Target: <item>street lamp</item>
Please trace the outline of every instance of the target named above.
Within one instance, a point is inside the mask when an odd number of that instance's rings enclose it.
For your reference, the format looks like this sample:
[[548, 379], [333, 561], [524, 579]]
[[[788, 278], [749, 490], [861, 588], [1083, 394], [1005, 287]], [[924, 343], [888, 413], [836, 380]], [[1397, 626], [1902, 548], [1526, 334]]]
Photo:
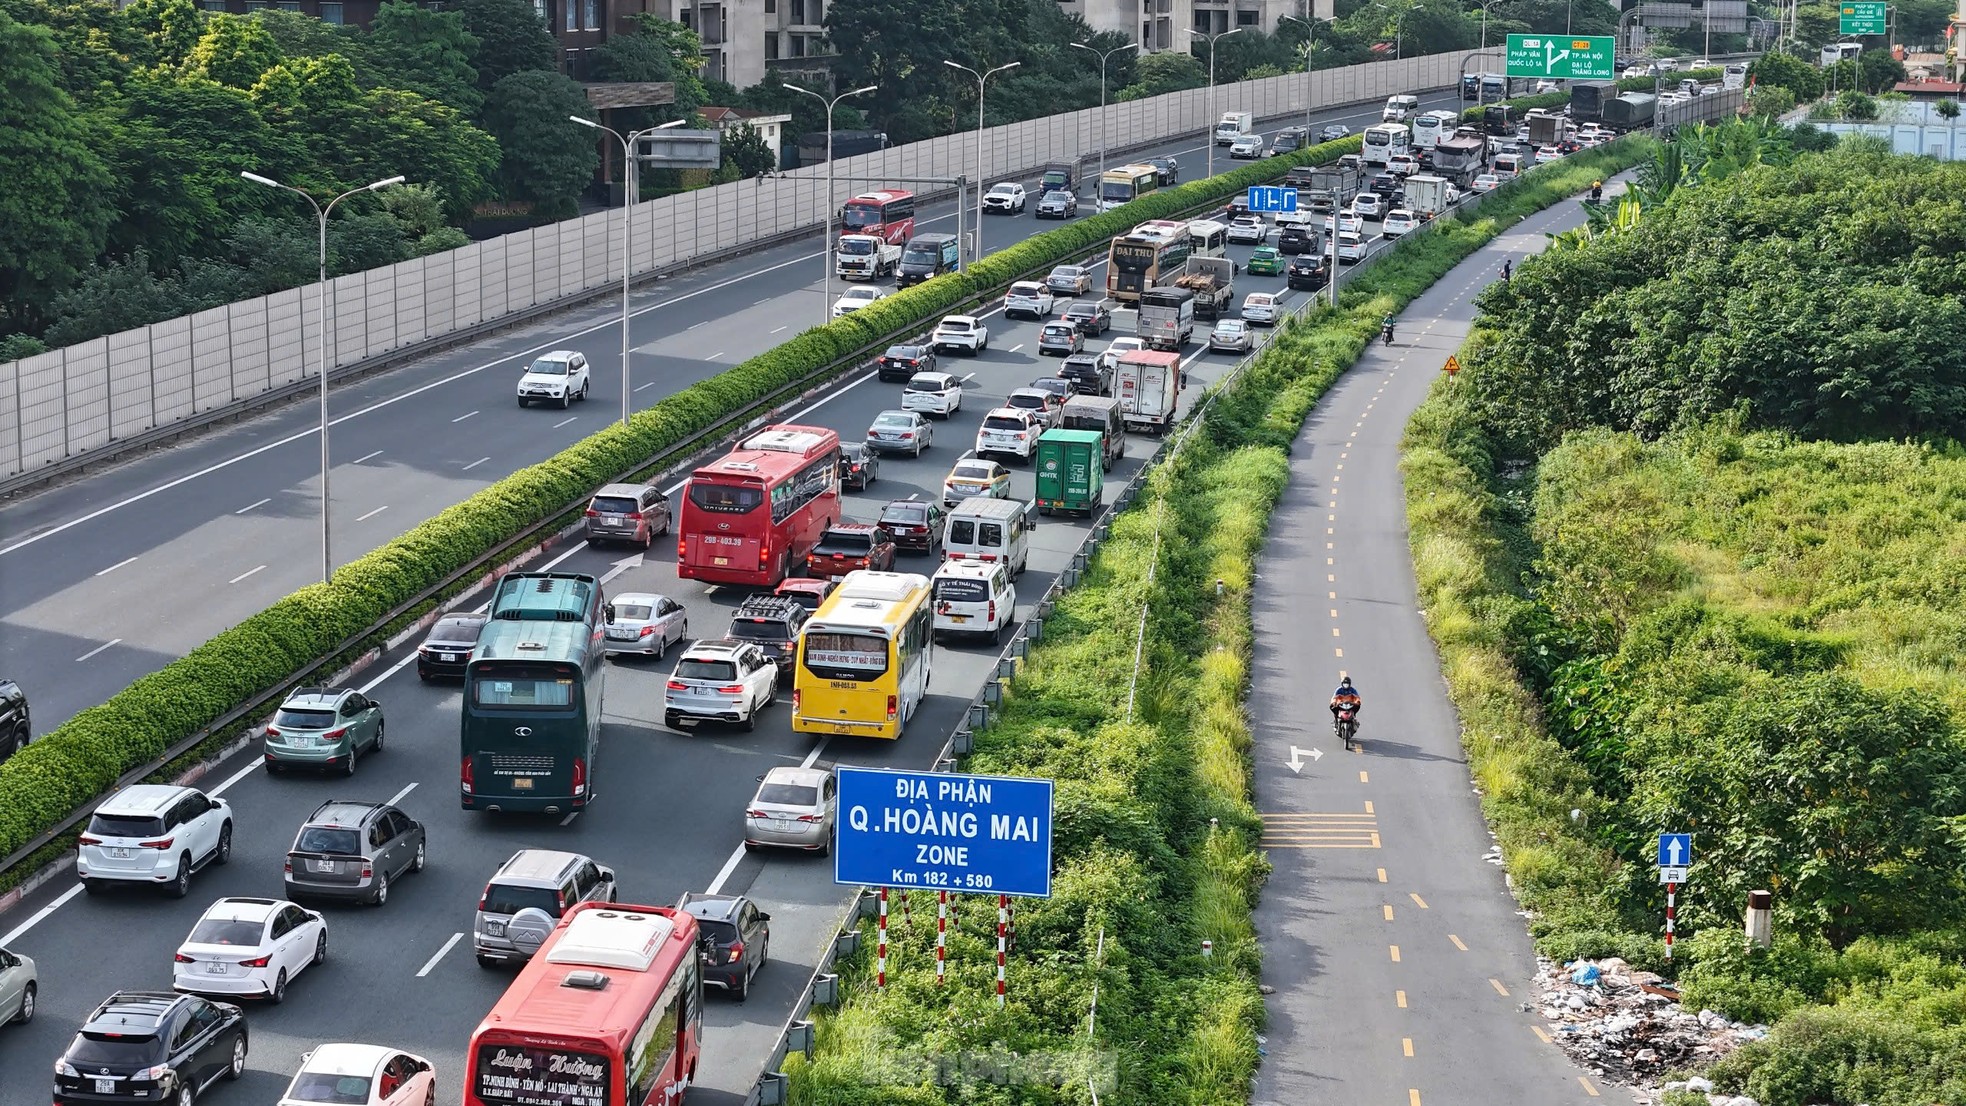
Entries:
[[[1499, 0], [1479, 0], [1479, 6], [1482, 12], [1480, 52], [1485, 55], [1486, 45], [1487, 27], [1489, 8]], [[1477, 107], [1485, 105], [1485, 81], [1481, 80], [1482, 74], [1477, 71]], [[1507, 90], [1507, 81], [1505, 76], [1504, 81], [1505, 99]]]
[[344, 192], [333, 199], [324, 207], [308, 192], [251, 172], [241, 171], [241, 177], [251, 182], [293, 193], [305, 199], [316, 213], [319, 232], [318, 298], [320, 355], [319, 364], [319, 393], [321, 508], [320, 514], [321, 530], [322, 582], [329, 583], [332, 573], [329, 538], [330, 531], [328, 378], [329, 374], [327, 283], [327, 220], [335, 205], [356, 193], [377, 191], [403, 182], [407, 178], [398, 175]]
[[945, 59], [944, 64], [977, 78], [979, 85], [977, 142], [978, 157], [977, 200], [977, 216], [975, 234], [974, 257], [979, 261], [983, 255], [981, 232], [983, 209], [983, 195], [986, 184], [984, 160], [984, 93], [988, 77], [1020, 66], [1021, 62], [1015, 61], [981, 72]]
[[827, 155], [826, 192], [822, 207], [825, 224], [822, 237], [822, 326], [831, 320], [830, 280], [835, 266], [834, 252], [836, 243], [833, 233], [834, 210], [832, 206], [834, 189], [833, 142], [833, 112], [843, 99], [874, 91], [879, 86], [866, 86], [843, 93], [830, 99], [815, 91], [794, 84], [781, 82], [784, 88], [813, 97], [826, 106], [827, 128]]
[[1107, 121], [1104, 109], [1106, 105], [1106, 66], [1110, 57], [1117, 53], [1130, 50], [1137, 52], [1142, 48], [1138, 43], [1130, 43], [1102, 52], [1084, 43], [1073, 42], [1068, 45], [1094, 54], [1100, 58], [1100, 163], [1100, 175], [1102, 179], [1105, 171], [1105, 157], [1107, 146]]
[[621, 375], [621, 422], [625, 427], [630, 417], [630, 282], [632, 271], [632, 207], [638, 199], [638, 184], [635, 168], [637, 160], [632, 151], [641, 139], [655, 131], [682, 125], [688, 119], [679, 119], [626, 135], [587, 118], [572, 115], [568, 118], [574, 123], [602, 131], [617, 138], [622, 144], [624, 155], [624, 200], [622, 226], [623, 258], [621, 341], [620, 371]]
[[[1237, 27], [1229, 30], [1212, 34], [1205, 34], [1189, 29], [1190, 36], [1202, 38], [1208, 41], [1210, 51], [1208, 84], [1209, 90], [1208, 98], [1210, 114], [1214, 113], [1215, 103], [1213, 95], [1215, 84], [1215, 72], [1216, 42], [1221, 38], [1240, 33], [1246, 28]], [[1207, 176], [1212, 177], [1214, 153], [1216, 145], [1212, 131], [1205, 131], [1208, 155], [1207, 166]]]
[[1307, 37], [1305, 46], [1306, 64], [1306, 146], [1310, 144], [1309, 130], [1312, 125], [1312, 99], [1311, 88], [1313, 55], [1312, 48], [1314, 41], [1316, 27], [1319, 23], [1334, 22], [1336, 17], [1317, 17], [1313, 15], [1307, 18], [1290, 15], [1281, 15], [1279, 21], [1293, 21], [1307, 26]]

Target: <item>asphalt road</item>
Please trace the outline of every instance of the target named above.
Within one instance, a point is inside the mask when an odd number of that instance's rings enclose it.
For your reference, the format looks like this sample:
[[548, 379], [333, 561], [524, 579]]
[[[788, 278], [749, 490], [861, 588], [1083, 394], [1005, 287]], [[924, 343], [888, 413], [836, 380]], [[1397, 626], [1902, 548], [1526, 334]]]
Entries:
[[[0, 506], [0, 673], [19, 682], [31, 696], [38, 735], [320, 576], [319, 453], [315, 404], [303, 401]], [[519, 468], [539, 462], [619, 416], [619, 300], [604, 301], [341, 387], [331, 397], [333, 559], [344, 564]], [[821, 320], [828, 308], [819, 279], [820, 252], [801, 242], [645, 287], [633, 297], [631, 401], [637, 409], [766, 350]], [[569, 410], [516, 407], [513, 388], [522, 367], [541, 351], [580, 348], [595, 365], [591, 397]], [[1056, 226], [1029, 216], [986, 220], [984, 244], [994, 250]], [[1205, 173], [1206, 153], [1189, 138], [1152, 152], [1179, 155], [1186, 180]], [[1376, 122], [1375, 106], [1324, 113], [1316, 122]], [[926, 225], [953, 230], [952, 205], [925, 208]], [[1450, 96], [1435, 96], [1425, 106], [1461, 106]], [[1222, 150], [1217, 169], [1235, 167]]]
[[[783, 706], [767, 714], [756, 733], [710, 728], [684, 733], [662, 727], [661, 699], [669, 664], [618, 663], [608, 682], [603, 748], [594, 779], [598, 801], [588, 812], [565, 819], [466, 814], [456, 801], [458, 686], [420, 684], [402, 656], [364, 688], [386, 708], [388, 751], [363, 760], [356, 779], [269, 777], [249, 758], [238, 758], [207, 778], [235, 807], [238, 830], [231, 864], [201, 872], [188, 899], [173, 902], [145, 892], [88, 897], [70, 880], [57, 880], [0, 919], [0, 943], [36, 959], [41, 971], [40, 1013], [31, 1025], [0, 1028], [0, 1106], [44, 1103], [48, 1068], [92, 1006], [117, 989], [169, 986], [172, 952], [204, 908], [221, 895], [280, 895], [281, 860], [301, 819], [330, 796], [396, 801], [429, 828], [428, 870], [397, 885], [385, 908], [328, 908], [330, 960], [296, 979], [284, 1006], [249, 1008], [253, 1049], [243, 1086], [215, 1088], [213, 1103], [273, 1101], [305, 1051], [323, 1041], [352, 1039], [401, 1046], [435, 1061], [443, 1100], [457, 1102], [468, 1035], [510, 980], [510, 971], [480, 969], [470, 954], [468, 931], [484, 880], [516, 849], [534, 845], [580, 850], [617, 869], [623, 902], [670, 904], [688, 889], [748, 893], [773, 915], [771, 957], [745, 1005], [711, 994], [703, 1067], [693, 1103], [740, 1103], [833, 930], [844, 898], [826, 859], [795, 854], [753, 855], [741, 851], [740, 816], [764, 769], [784, 762], [926, 768], [994, 667], [994, 647], [940, 647], [930, 698], [906, 734], [894, 743], [793, 735]], [[977, 358], [946, 357], [944, 367], [970, 375], [962, 408], [919, 460], [888, 457], [869, 492], [848, 496], [846, 517], [869, 520], [891, 499], [935, 495], [951, 463], [970, 446], [983, 414], [1008, 391], [1055, 372], [1057, 359], [1036, 356], [1037, 322], [1007, 322], [992, 311], [990, 350]], [[609, 591], [663, 591], [686, 604], [694, 635], [717, 636], [741, 594], [676, 580], [672, 544], [665, 539], [640, 561], [635, 550], [577, 546], [546, 564], [560, 570], [615, 575]], [[828, 425], [856, 441], [879, 411], [898, 405], [899, 386], [870, 380], [868, 373], [787, 420]], [[1043, 518], [1034, 532], [1031, 569], [1018, 584], [1021, 617], [1084, 540], [1087, 521]], [[1189, 345], [1190, 403], [1235, 360]], [[1108, 482], [1109, 499], [1152, 450], [1152, 440], [1136, 436]], [[1244, 276], [1236, 291], [1282, 290], [1283, 278]], [[1031, 471], [1013, 466], [1015, 497], [1034, 495]], [[930, 571], [926, 558], [903, 556], [900, 568]], [[1111, 335], [1131, 333], [1133, 316], [1122, 311]], [[395, 447], [421, 453], [427, 448], [405, 437]], [[1299, 306], [1306, 293], [1289, 293], [1285, 304]]]
[[[1517, 1005], [1533, 1001], [1534, 951], [1499, 868], [1483, 856], [1492, 844], [1474, 795], [1453, 709], [1418, 605], [1408, 546], [1399, 445], [1405, 425], [1471, 327], [1474, 295], [1498, 277], [1502, 262], [1542, 250], [1546, 233], [1581, 223], [1578, 206], [1566, 202], [1527, 220], [1463, 263], [1403, 312], [1392, 347], [1376, 342], [1315, 408], [1291, 454], [1291, 478], [1260, 561], [1255, 626], [1260, 648], [1252, 689], [1257, 803], [1266, 820], [1263, 844], [1275, 868], [1256, 913], [1269, 997], [1266, 1053], [1252, 1100], [1259, 1106], [1306, 1102], [1580, 1104], [1591, 1100], [1633, 1102], [1628, 1091], [1596, 1084], [1549, 1042], [1540, 1020]], [[1349, 672], [1365, 700], [1357, 752], [1347, 754], [1332, 735], [1324, 697]]]

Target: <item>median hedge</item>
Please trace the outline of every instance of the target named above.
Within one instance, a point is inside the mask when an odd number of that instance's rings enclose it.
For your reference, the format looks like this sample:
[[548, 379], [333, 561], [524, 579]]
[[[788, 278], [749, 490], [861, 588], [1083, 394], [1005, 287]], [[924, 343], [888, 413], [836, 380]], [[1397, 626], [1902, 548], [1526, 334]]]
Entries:
[[[1344, 286], [1338, 311], [1322, 306], [1287, 322], [1259, 356], [1215, 398], [1181, 451], [1156, 470], [1092, 559], [1083, 583], [1061, 599], [963, 770], [1055, 780], [1054, 897], [1017, 902], [1005, 1008], [994, 1004], [996, 902], [989, 896], [954, 896], [945, 984], [935, 984], [935, 897], [891, 902], [887, 992], [875, 989], [871, 935], [843, 967], [844, 1003], [819, 1021], [815, 1059], [789, 1058], [794, 1100], [807, 1106], [965, 1102], [1084, 1103], [1089, 1080], [1104, 1102], [1243, 1105], [1261, 1050], [1260, 952], [1250, 915], [1268, 865], [1255, 846], [1262, 827], [1250, 791], [1251, 729], [1244, 701], [1254, 648], [1249, 603], [1264, 530], [1287, 478], [1287, 454], [1313, 404], [1378, 334], [1379, 324], [1505, 228], [1639, 159], [1641, 143], [1633, 138], [1532, 171], [1469, 210], [1406, 239]], [[1136, 710], [1127, 712], [1141, 606], [1149, 610]], [[1096, 989], [1096, 1039], [1085, 1033]]]
[[802, 382], [815, 383], [863, 363], [855, 355], [894, 337], [917, 331], [942, 314], [1001, 290], [1008, 282], [1074, 258], [1147, 219], [1176, 216], [1279, 178], [1293, 166], [1331, 161], [1360, 147], [1356, 135], [1150, 194], [1114, 212], [1089, 216], [986, 257], [962, 274], [946, 275], [892, 295], [688, 387], [541, 462], [506, 477], [334, 572], [331, 582], [305, 587], [70, 719], [0, 766], [0, 857], [14, 853], [110, 788], [123, 774], [153, 761], [246, 701], [297, 679], [405, 602], [555, 516], [602, 484], [628, 473], [643, 473], [685, 440]]

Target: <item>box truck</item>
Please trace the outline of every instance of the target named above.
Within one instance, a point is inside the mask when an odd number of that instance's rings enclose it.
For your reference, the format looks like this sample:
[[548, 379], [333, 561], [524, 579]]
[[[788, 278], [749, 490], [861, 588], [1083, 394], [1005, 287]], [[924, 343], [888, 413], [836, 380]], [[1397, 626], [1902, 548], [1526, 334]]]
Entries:
[[1115, 386], [1123, 423], [1129, 429], [1161, 434], [1173, 425], [1177, 410], [1182, 377], [1179, 353], [1137, 349], [1123, 354], [1116, 367]]

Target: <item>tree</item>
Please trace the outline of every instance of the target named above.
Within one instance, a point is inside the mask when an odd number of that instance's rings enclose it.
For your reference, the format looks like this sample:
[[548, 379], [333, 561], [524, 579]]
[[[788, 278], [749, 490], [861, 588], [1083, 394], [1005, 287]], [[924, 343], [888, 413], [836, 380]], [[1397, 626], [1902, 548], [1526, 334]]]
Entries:
[[1903, 63], [1886, 51], [1878, 50], [1865, 50], [1856, 61], [1858, 88], [1873, 95], [1892, 91], [1896, 85], [1908, 79], [1908, 71]]
[[986, 57], [992, 65], [1008, 61], [1019, 52], [1017, 31], [1023, 24], [1026, 10], [1022, 0], [948, 0], [942, 3], [920, 3], [913, 0], [838, 0], [825, 8], [826, 36], [839, 52], [834, 71], [844, 88], [870, 84], [881, 88], [879, 114], [906, 103], [934, 99], [944, 105], [952, 103], [950, 77], [969, 79], [944, 67], [944, 59], [975, 67]]
[[0, 143], [0, 255], [0, 302], [14, 320], [34, 330], [47, 321], [54, 294], [69, 286], [103, 248], [112, 216], [115, 190], [106, 167], [93, 150], [104, 144], [101, 129], [79, 113], [69, 95], [59, 87], [55, 37], [47, 30], [22, 24], [0, 11], [0, 119], [6, 119], [7, 139]]
[[1785, 86], [1771, 84], [1764, 86], [1758, 85], [1748, 92], [1748, 106], [1754, 115], [1771, 118], [1778, 118], [1793, 110], [1796, 105], [1795, 95]]
[[738, 178], [754, 177], [777, 168], [777, 159], [769, 146], [755, 128], [746, 123], [725, 131], [722, 137], [722, 164], [734, 168]]
[[1771, 52], [1761, 56], [1751, 63], [1749, 72], [1757, 88], [1769, 86], [1785, 87], [1790, 91], [1797, 103], [1807, 103], [1820, 97], [1825, 87], [1820, 71], [1797, 58], [1786, 54]]
[[283, 60], [278, 45], [262, 23], [254, 19], [216, 12], [206, 22], [204, 32], [184, 63], [184, 72], [241, 89], [251, 89], [264, 73]]
[[488, 97], [483, 112], [486, 123], [503, 152], [499, 175], [505, 197], [534, 202], [543, 218], [565, 217], [575, 210], [577, 197], [594, 177], [598, 159], [596, 137], [590, 129], [570, 124], [569, 115], [592, 116], [592, 109], [579, 86], [561, 74], [529, 70], [501, 78]]
[[425, 7], [403, 0], [389, 0], [380, 7], [368, 36], [365, 53], [369, 86], [408, 90], [474, 117], [484, 101], [471, 60], [481, 43], [467, 29], [462, 13]]
[[48, 352], [50, 347], [44, 342], [31, 336], [23, 334], [12, 334], [0, 338], [0, 364], [18, 360]]
[[275, 8], [259, 8], [251, 13], [250, 18], [268, 33], [282, 58], [310, 57], [338, 53], [351, 58], [366, 60], [368, 38], [358, 28], [326, 23], [316, 16]]
[[340, 275], [394, 264], [409, 257], [409, 248], [402, 223], [385, 212], [358, 211], [343, 213], [338, 211], [328, 228], [329, 270], [331, 275]]
[[180, 283], [173, 277], [153, 274], [146, 252], [140, 248], [127, 258], [106, 263], [87, 272], [73, 288], [57, 295], [53, 307], [57, 321], [47, 330], [47, 340], [57, 348], [179, 316], [189, 311]]
[[122, 12], [125, 22], [146, 40], [150, 52], [144, 61], [174, 68], [184, 63], [199, 41], [203, 30], [204, 15], [192, 0], [133, 0]]
[[378, 193], [377, 197], [383, 209], [401, 224], [405, 236], [411, 239], [419, 239], [448, 226], [443, 197], [433, 186], [421, 183], [405, 183]]
[[468, 59], [475, 70], [479, 89], [489, 92], [500, 80], [515, 73], [556, 70], [559, 51], [557, 44], [528, 0], [462, 0], [458, 7], [465, 31], [476, 40], [476, 46]]
[[[228, 235], [224, 244], [224, 256], [246, 272], [254, 295], [299, 286], [317, 281], [319, 263], [318, 224], [310, 211], [307, 216], [285, 215], [278, 217], [256, 216], [242, 220]], [[291, 198], [295, 205], [301, 204], [297, 198]]]
[[1114, 100], [1135, 100], [1186, 89], [1205, 87], [1207, 83], [1206, 68], [1191, 55], [1172, 51], [1164, 51], [1140, 58], [1135, 65], [1135, 81], [1124, 88]]
[[385, 88], [364, 91], [349, 110], [336, 112], [347, 120], [341, 138], [346, 160], [332, 168], [341, 188], [353, 187], [398, 174], [436, 189], [454, 216], [462, 218], [474, 204], [491, 196], [500, 161], [499, 143], [490, 134], [467, 121], [462, 112], [412, 92]]

